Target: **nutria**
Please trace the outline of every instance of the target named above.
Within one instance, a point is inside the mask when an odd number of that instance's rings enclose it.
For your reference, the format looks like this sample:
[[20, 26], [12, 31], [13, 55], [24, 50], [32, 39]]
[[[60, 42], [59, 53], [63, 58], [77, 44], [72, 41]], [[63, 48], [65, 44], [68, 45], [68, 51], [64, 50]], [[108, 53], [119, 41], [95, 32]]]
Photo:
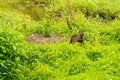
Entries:
[[71, 43], [78, 42], [83, 43], [83, 40], [84, 32], [82, 31], [80, 32], [79, 33], [72, 36], [70, 42]]

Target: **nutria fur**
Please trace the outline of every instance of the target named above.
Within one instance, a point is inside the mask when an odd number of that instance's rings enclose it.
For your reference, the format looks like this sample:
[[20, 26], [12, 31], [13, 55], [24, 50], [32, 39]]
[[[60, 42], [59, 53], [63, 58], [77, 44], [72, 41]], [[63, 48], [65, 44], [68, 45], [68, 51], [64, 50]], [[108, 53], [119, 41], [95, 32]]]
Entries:
[[72, 36], [70, 42], [71, 43], [73, 43], [78, 42], [83, 43], [83, 40], [84, 32], [83, 31], [79, 32], [79, 33]]

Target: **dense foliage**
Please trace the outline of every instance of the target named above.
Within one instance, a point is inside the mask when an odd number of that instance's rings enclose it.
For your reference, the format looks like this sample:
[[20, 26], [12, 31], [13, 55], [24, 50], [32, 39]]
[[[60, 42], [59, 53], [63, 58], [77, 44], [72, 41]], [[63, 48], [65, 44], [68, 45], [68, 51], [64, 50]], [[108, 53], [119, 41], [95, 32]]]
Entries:
[[[72, 15], [71, 15], [69, 7], [67, 7], [67, 0], [4, 0], [0, 0], [0, 80], [120, 80], [120, 27], [119, 29], [120, 23], [120, 4], [119, 0], [80, 0], [70, 0], [72, 11]], [[49, 37], [54, 34], [66, 37], [68, 41], [53, 43], [37, 44], [28, 42], [25, 38], [29, 35], [33, 34], [36, 33], [43, 35], [45, 37]], [[71, 36], [77, 33], [82, 30], [85, 33], [84, 42], [83, 44], [79, 43], [71, 44], [69, 42]], [[66, 19], [69, 21], [71, 30], [67, 24]]]

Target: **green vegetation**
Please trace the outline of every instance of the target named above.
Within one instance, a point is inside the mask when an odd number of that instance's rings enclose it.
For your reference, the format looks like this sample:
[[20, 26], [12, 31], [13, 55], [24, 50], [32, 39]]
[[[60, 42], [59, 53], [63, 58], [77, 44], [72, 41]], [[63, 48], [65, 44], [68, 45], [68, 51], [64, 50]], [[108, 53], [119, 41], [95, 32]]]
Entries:
[[[71, 15], [69, 7], [65, 4], [68, 4], [67, 0], [0, 0], [0, 80], [120, 80], [120, 0], [70, 0], [72, 15]], [[49, 37], [54, 34], [56, 34], [67, 38], [67, 41], [62, 42], [39, 44], [41, 43], [32, 43], [27, 41], [25, 38], [34, 33], [42, 34], [45, 37]], [[84, 42], [83, 44], [79, 43], [71, 44], [70, 45], [69, 40], [71, 36], [77, 33], [82, 30], [85, 32]], [[69, 21], [71, 30], [67, 24], [66, 19]]]

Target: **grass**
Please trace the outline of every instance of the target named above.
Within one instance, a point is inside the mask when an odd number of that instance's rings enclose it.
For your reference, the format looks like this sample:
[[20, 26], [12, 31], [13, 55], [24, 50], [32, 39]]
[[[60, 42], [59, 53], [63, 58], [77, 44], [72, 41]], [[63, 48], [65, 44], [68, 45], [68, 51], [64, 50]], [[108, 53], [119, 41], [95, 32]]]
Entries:
[[[17, 0], [6, 1], [0, 0], [0, 23], [1, 21], [0, 28], [0, 80], [120, 80], [120, 54], [120, 27], [119, 29], [120, 23], [120, 12], [119, 0], [113, 1], [115, 0], [94, 0], [96, 1], [88, 0], [85, 1], [81, 0], [73, 0], [75, 1], [70, 0], [73, 11], [74, 16], [74, 20], [69, 16], [69, 12], [67, 7], [65, 1], [60, 0], [54, 1], [50, 4], [45, 7], [43, 12], [40, 11], [40, 16], [42, 16], [41, 20], [38, 14], [37, 11], [39, 8], [41, 8], [32, 3], [28, 0], [27, 4], [29, 5], [27, 12], [25, 11], [27, 8], [26, 1], [20, 2]], [[72, 35], [77, 33], [81, 30], [85, 31], [84, 44], [77, 43], [73, 44], [69, 44], [69, 40], [65, 42], [61, 43], [58, 42], [54, 44], [50, 43], [42, 44], [36, 44], [27, 42], [25, 38], [29, 35], [35, 33], [43, 34], [45, 37], [50, 36], [53, 34], [57, 34], [65, 37], [69, 39]], [[72, 30], [69, 29], [66, 23], [65, 17], [68, 17], [71, 24]], [[19, 7], [15, 6], [23, 6], [25, 10], [23, 10]], [[36, 10], [32, 10], [35, 6]], [[62, 17], [57, 16], [60, 14]], [[51, 12], [53, 13], [51, 17]], [[38, 18], [36, 20], [35, 16]], [[24, 3], [25, 6], [22, 5]], [[59, 6], [58, 4], [59, 1]]]

